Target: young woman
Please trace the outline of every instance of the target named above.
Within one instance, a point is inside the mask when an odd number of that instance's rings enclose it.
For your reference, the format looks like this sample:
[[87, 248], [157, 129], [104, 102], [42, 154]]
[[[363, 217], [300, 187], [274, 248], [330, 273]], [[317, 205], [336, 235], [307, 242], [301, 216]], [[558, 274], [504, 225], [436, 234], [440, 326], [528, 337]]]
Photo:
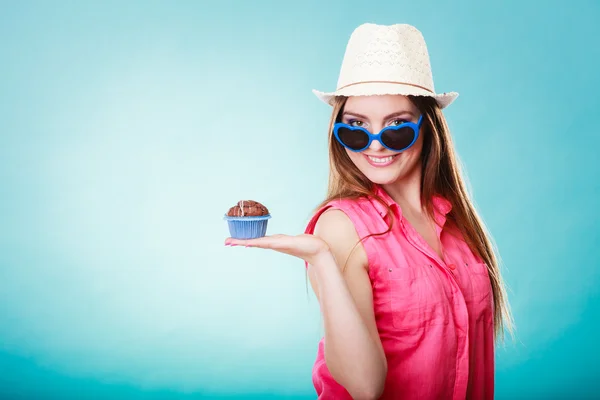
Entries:
[[492, 399], [494, 392], [494, 341], [506, 327], [511, 328], [511, 318], [497, 260], [490, 239], [467, 194], [442, 110], [457, 97], [457, 93], [435, 94], [427, 49], [421, 33], [413, 26], [401, 24], [387, 26], [363, 24], [354, 31], [347, 45], [336, 92], [315, 94], [334, 108], [329, 130], [330, 179], [328, 195], [308, 224], [305, 234], [297, 236], [276, 235], [248, 241], [227, 239], [226, 244], [273, 249], [305, 260], [313, 289], [319, 301], [323, 317], [325, 334], [319, 345], [312, 378], [320, 399]]

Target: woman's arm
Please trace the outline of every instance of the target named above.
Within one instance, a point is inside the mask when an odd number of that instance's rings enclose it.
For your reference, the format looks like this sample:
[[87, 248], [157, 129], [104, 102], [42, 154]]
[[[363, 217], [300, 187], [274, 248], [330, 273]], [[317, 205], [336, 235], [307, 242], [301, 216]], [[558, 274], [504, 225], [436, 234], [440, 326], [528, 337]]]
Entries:
[[[325, 358], [328, 369], [336, 381], [347, 389], [354, 399], [377, 399], [382, 393], [387, 372], [387, 363], [376, 325], [373, 308], [372, 289], [367, 270], [367, 259], [362, 243], [350, 254], [359, 238], [351, 221], [341, 210], [329, 210], [321, 215], [315, 228], [315, 235], [323, 239], [331, 249], [309, 265], [309, 275], [312, 287], [319, 301], [324, 320], [325, 336]], [[350, 255], [344, 270], [344, 264]]]

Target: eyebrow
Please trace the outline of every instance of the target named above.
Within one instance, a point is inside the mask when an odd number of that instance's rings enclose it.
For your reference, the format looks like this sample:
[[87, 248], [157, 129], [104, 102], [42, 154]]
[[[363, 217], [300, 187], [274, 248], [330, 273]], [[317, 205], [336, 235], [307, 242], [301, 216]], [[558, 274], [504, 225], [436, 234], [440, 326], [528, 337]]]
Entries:
[[[383, 118], [384, 121], [401, 115], [405, 115], [408, 114], [414, 117], [414, 113], [410, 111], [406, 110], [402, 110], [404, 111], [400, 111], [394, 112], [388, 115]], [[342, 115], [342, 117], [349, 115], [351, 115], [365, 120], [369, 120], [370, 119], [366, 116], [352, 111], [344, 111]]]

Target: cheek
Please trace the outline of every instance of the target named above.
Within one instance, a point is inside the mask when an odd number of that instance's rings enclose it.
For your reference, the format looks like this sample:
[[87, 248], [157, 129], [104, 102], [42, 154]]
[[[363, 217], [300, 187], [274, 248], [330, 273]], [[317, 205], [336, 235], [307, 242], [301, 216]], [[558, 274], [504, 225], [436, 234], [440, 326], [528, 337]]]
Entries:
[[364, 167], [368, 164], [361, 153], [351, 151], [347, 149], [345, 149], [346, 152], [351, 161], [364, 173]]
[[417, 167], [420, 163], [421, 156], [422, 150], [422, 143], [416, 142], [413, 146], [402, 154], [403, 159], [401, 161], [398, 166], [398, 168], [401, 172], [401, 175], [413, 171], [415, 167]]
[[404, 152], [406, 156], [406, 158], [408, 158], [412, 160], [417, 159], [419, 159], [421, 154], [423, 145], [423, 141], [422, 136], [419, 136], [419, 137], [415, 143], [409, 149]]

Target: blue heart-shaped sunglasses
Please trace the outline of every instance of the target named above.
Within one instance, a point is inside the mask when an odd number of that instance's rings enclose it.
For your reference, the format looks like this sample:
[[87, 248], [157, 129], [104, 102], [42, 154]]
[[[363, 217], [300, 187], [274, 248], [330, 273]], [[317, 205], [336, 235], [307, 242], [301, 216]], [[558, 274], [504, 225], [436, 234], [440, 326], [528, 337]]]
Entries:
[[333, 130], [334, 135], [340, 144], [352, 151], [359, 152], [366, 150], [371, 144], [373, 140], [377, 140], [385, 147], [390, 150], [397, 152], [403, 151], [411, 147], [416, 141], [418, 137], [423, 118], [421, 114], [417, 123], [409, 122], [405, 122], [396, 126], [389, 126], [384, 128], [377, 134], [373, 134], [364, 128], [352, 126], [344, 123], [335, 123]]

